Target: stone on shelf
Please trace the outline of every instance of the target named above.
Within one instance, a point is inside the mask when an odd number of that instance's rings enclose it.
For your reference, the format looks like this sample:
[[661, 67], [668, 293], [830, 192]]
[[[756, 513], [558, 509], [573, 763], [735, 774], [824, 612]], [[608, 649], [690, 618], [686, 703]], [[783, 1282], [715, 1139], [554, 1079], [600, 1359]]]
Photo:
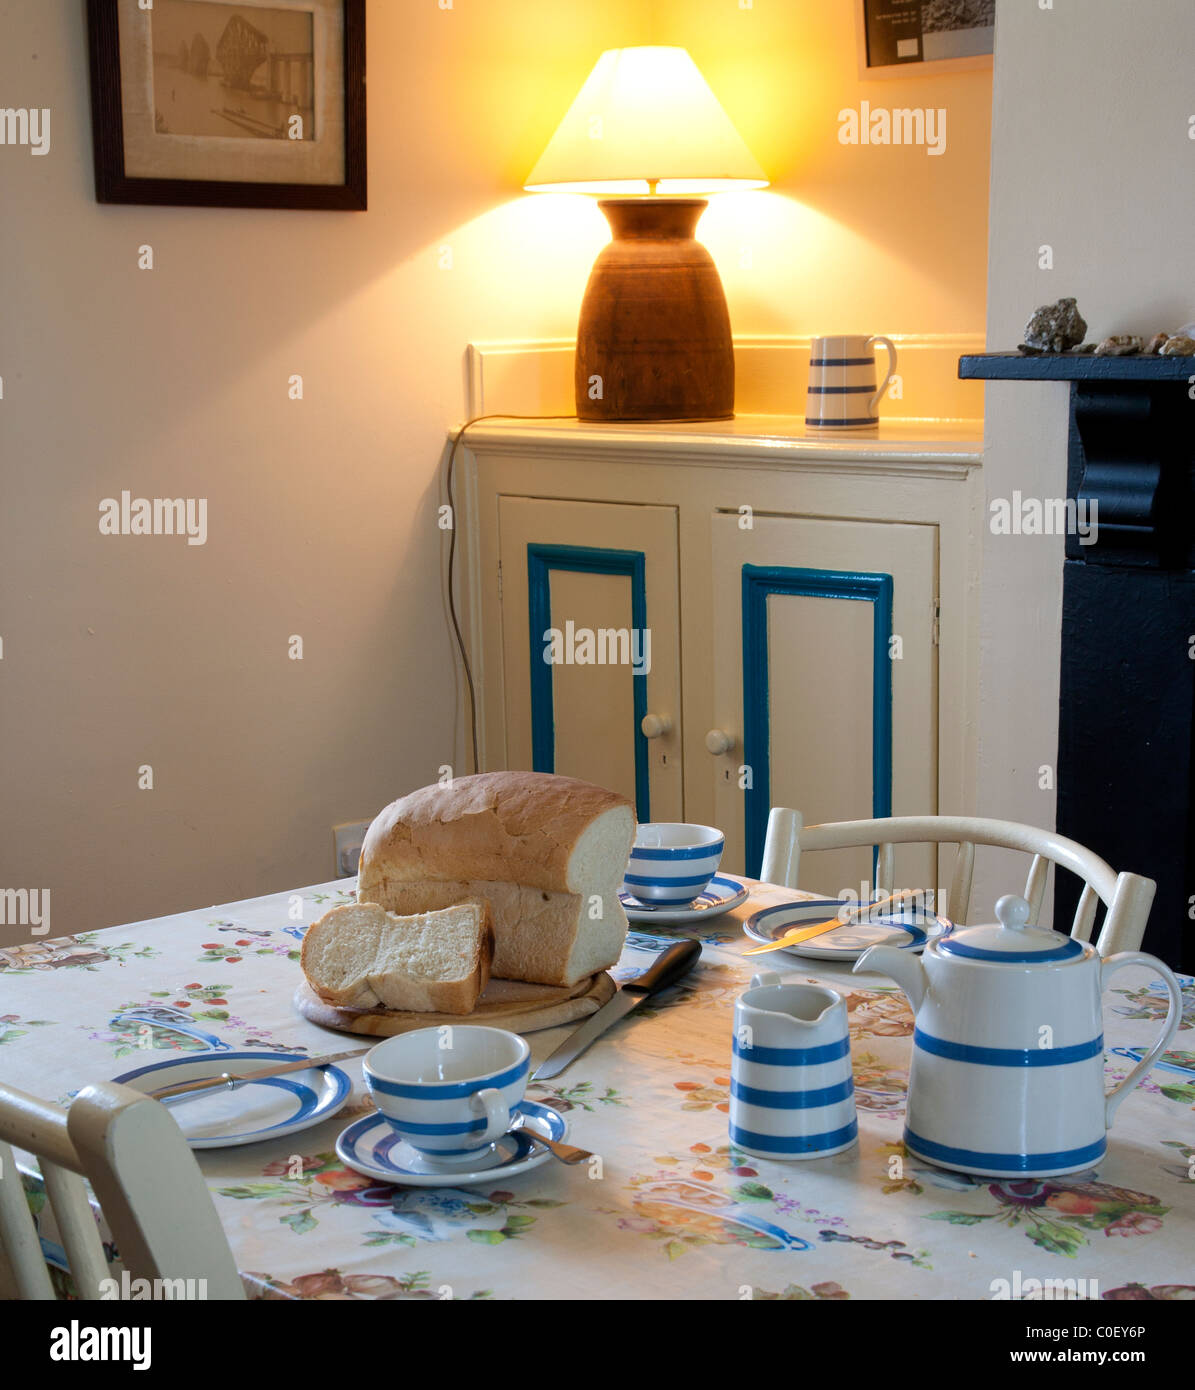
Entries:
[[1140, 353], [1144, 346], [1144, 340], [1139, 335], [1123, 334], [1106, 336], [1095, 348], [1095, 354], [1102, 356], [1124, 356]]
[[1145, 346], [1144, 350], [1147, 355], [1158, 355], [1166, 342], [1170, 337], [1175, 336], [1167, 332], [1159, 332], [1154, 335]]
[[1088, 325], [1078, 311], [1076, 298], [1061, 298], [1054, 304], [1040, 306], [1033, 314], [1025, 330], [1025, 346], [1040, 352], [1062, 352], [1083, 343]]

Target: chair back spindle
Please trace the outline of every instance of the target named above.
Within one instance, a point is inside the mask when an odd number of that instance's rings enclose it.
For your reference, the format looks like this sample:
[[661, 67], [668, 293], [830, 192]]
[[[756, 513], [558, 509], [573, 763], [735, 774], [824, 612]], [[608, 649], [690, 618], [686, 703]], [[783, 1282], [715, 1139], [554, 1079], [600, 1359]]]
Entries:
[[1026, 880], [1025, 888], [1022, 895], [1030, 907], [1029, 924], [1034, 925], [1038, 923], [1040, 911], [1043, 903], [1049, 868], [1049, 860], [1041, 854], [1036, 854], [1033, 859]]
[[961, 841], [958, 845], [948, 898], [943, 910], [944, 914], [960, 925], [966, 925], [969, 919], [970, 903], [973, 875], [975, 846], [973, 842]]
[[892, 843], [880, 843], [877, 850], [873, 889], [876, 897], [886, 896], [895, 890], [895, 851]]
[[55, 1295], [12, 1148], [8, 1143], [0, 1141], [0, 1245], [7, 1265], [8, 1283], [15, 1288], [17, 1298], [25, 1300], [53, 1300]]
[[1090, 884], [1085, 884], [1073, 918], [1071, 936], [1086, 942], [1090, 941], [1100, 897]]

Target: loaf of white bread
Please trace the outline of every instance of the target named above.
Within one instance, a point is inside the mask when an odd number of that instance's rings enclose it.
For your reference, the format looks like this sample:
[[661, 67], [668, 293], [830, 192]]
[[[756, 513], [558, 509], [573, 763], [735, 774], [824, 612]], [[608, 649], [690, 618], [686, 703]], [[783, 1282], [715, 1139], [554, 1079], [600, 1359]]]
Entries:
[[470, 1014], [489, 981], [494, 944], [488, 906], [475, 901], [403, 918], [372, 904], [336, 906], [309, 927], [303, 938], [301, 964], [311, 988], [326, 1002], [344, 1008], [367, 1009], [380, 1006], [397, 1010]]
[[539, 772], [494, 772], [455, 779], [451, 784], [427, 786], [391, 804], [374, 819], [364, 840], [359, 867], [358, 900], [398, 914], [425, 913], [470, 900], [488, 903], [494, 934], [494, 977], [555, 985], [571, 985], [618, 961], [628, 926], [618, 895], [635, 834], [635, 814], [626, 798], [584, 781]]

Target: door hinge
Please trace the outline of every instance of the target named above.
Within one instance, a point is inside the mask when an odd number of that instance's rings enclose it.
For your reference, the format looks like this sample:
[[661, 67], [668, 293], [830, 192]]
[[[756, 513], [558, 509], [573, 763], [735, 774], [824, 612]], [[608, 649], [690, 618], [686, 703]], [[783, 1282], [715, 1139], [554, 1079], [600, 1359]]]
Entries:
[[940, 645], [940, 600], [935, 599], [933, 606], [932, 633], [932, 643], [935, 647]]
[[497, 566], [497, 593], [498, 601], [502, 602], [503, 592], [502, 562], [499, 558]]

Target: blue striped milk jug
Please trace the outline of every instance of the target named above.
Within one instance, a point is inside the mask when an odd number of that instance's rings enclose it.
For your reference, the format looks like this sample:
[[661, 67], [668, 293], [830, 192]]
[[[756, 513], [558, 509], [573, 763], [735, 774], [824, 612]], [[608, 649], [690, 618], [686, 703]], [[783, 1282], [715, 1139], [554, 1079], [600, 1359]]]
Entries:
[[857, 1142], [857, 1125], [846, 1005], [841, 995], [826, 986], [807, 983], [783, 983], [777, 973], [765, 972], [753, 976], [752, 987], [738, 998], [735, 1009], [729, 1127], [731, 1143], [751, 1156], [783, 1160], [818, 1158], [841, 1152]]

